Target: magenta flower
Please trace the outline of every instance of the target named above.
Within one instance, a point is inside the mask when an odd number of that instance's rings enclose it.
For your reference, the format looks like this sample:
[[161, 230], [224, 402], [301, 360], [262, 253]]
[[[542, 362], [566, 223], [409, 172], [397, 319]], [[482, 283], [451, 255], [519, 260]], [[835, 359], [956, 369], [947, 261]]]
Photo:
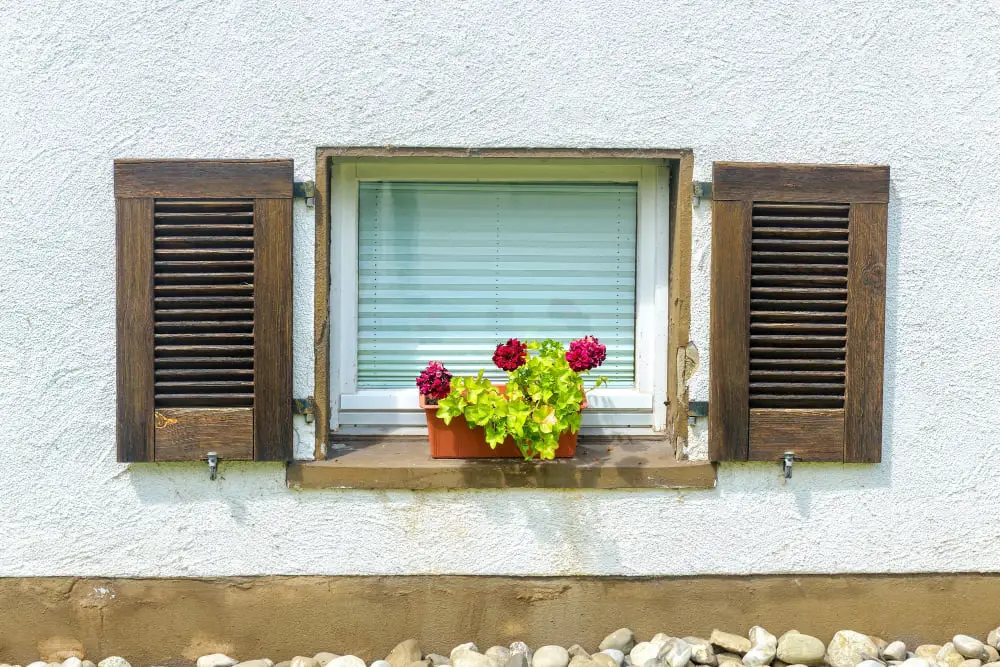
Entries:
[[599, 343], [598, 339], [593, 336], [587, 336], [581, 339], [571, 342], [570, 347], [565, 356], [572, 370], [579, 372], [591, 370], [601, 365], [606, 360], [606, 346]]
[[428, 365], [415, 380], [421, 394], [427, 398], [428, 402], [435, 403], [439, 400], [444, 398], [449, 394], [452, 375], [440, 362], [432, 361]]
[[508, 339], [506, 344], [498, 345], [493, 356], [493, 360], [497, 367], [506, 371], [513, 371], [526, 363], [528, 354], [526, 345], [522, 343], [517, 339]]

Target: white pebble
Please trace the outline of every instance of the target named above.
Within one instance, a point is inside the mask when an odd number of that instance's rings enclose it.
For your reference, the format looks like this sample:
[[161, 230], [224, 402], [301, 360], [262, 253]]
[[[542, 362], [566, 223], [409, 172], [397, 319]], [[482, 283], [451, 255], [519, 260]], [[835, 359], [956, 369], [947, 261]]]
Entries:
[[621, 651], [617, 649], [609, 648], [610, 649], [605, 649], [600, 652], [611, 657], [618, 665], [622, 665], [625, 658], [625, 654]]
[[[234, 667], [239, 661], [223, 654], [219, 653], [199, 657], [196, 663], [196, 667]], [[105, 660], [99, 663], [99, 667], [113, 667], [104, 665]]]

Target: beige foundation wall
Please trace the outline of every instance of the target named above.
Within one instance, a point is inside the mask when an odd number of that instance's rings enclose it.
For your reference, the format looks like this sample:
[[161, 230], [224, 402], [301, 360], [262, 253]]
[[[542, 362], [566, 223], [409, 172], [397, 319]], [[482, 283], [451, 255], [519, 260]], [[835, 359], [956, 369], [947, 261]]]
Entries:
[[220, 651], [242, 660], [265, 656], [277, 661], [326, 650], [341, 654], [353, 653], [368, 661], [384, 657], [396, 642], [412, 637], [418, 639], [424, 651], [445, 653], [460, 642], [475, 641], [482, 649], [520, 639], [532, 646], [579, 643], [591, 652], [608, 632], [625, 625], [645, 639], [659, 631], [677, 635], [708, 635], [714, 627], [744, 634], [752, 624], [760, 624], [777, 634], [793, 627], [828, 641], [836, 630], [852, 629], [909, 643], [944, 642], [959, 632], [981, 637], [1000, 623], [1000, 575], [963, 574], [929, 575], [895, 576], [794, 576], [655, 578], [533, 578], [449, 576], [385, 577], [283, 577], [194, 579], [0, 578], [0, 662], [27, 664], [39, 657], [39, 646], [59, 637], [82, 642], [89, 658], [122, 655], [135, 665], [187, 665], [200, 655]]

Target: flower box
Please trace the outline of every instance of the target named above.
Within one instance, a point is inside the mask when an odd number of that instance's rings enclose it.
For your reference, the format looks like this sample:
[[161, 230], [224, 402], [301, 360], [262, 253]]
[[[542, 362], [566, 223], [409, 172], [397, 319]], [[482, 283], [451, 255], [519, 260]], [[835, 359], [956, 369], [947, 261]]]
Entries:
[[[448, 426], [436, 414], [438, 405], [427, 405], [425, 396], [420, 395], [420, 406], [425, 412], [428, 428], [431, 456], [436, 459], [467, 458], [525, 458], [510, 436], [494, 450], [486, 442], [483, 427], [470, 428], [464, 417], [455, 417]], [[559, 437], [559, 446], [555, 453], [555, 458], [572, 458], [576, 453], [578, 433], [567, 431]], [[587, 408], [586, 398], [580, 408]], [[498, 385], [502, 390], [505, 385]]]
[[[567, 351], [559, 341], [548, 339], [523, 343], [514, 337], [497, 346], [493, 356], [494, 365], [508, 374], [508, 383], [494, 384], [481, 371], [475, 376], [454, 377], [441, 362], [431, 361], [416, 379], [420, 397], [420, 406], [425, 412], [432, 458], [568, 458], [575, 455], [582, 410], [587, 406], [583, 374], [601, 365], [606, 357], [606, 348], [592, 335], [571, 342]], [[600, 376], [593, 388], [607, 384], [607, 378]]]

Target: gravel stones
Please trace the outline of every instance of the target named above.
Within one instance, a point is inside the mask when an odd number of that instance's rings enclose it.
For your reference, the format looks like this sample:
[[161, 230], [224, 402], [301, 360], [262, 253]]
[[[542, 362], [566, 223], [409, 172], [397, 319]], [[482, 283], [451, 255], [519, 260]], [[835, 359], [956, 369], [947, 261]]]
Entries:
[[425, 655], [426, 660], [427, 658], [434, 667], [439, 667], [450, 664], [450, 658], [439, 654], [432, 654]]
[[511, 655], [511, 651], [509, 648], [502, 646], [493, 646], [486, 650], [484, 655], [495, 662], [500, 667], [504, 667]]
[[578, 644], [574, 644], [567, 648], [567, 652], [571, 657], [571, 659], [575, 657], [580, 657], [589, 658], [590, 654], [583, 647]]
[[506, 662], [500, 667], [529, 667], [529, 661], [527, 655], [521, 652], [511, 652]]
[[265, 658], [266, 659], [257, 659], [238, 663], [236, 667], [274, 667], [274, 663], [270, 660]]
[[826, 651], [826, 646], [821, 640], [815, 637], [799, 633], [793, 630], [783, 634], [777, 642], [776, 655], [779, 660], [789, 664], [817, 665], [823, 662]]
[[826, 650], [825, 661], [831, 667], [855, 667], [860, 663], [866, 660], [877, 660], [879, 656], [878, 648], [871, 638], [861, 633], [849, 630], [844, 630], [836, 633], [831, 640]]
[[[197, 660], [196, 667], [233, 667], [240, 662], [230, 657], [220, 653], [201, 656]], [[105, 660], [100, 662], [98, 667], [119, 667], [104, 664]]]
[[620, 663], [616, 661], [614, 657], [607, 653], [603, 652], [597, 652], [599, 653], [592, 654], [590, 659], [598, 667], [620, 667]]
[[712, 645], [725, 652], [742, 655], [750, 651], [752, 644], [748, 638], [714, 629], [710, 636], [709, 641]]
[[682, 639], [676, 638], [670, 638], [663, 646], [663, 658], [666, 664], [670, 667], [686, 667], [692, 656], [692, 650], [690, 645]]
[[644, 667], [648, 661], [657, 659], [662, 657], [663, 644], [650, 642], [638, 642], [632, 649], [629, 654], [629, 659], [632, 665], [636, 667]]
[[386, 660], [382, 659], [383, 660], [379, 660], [373, 661], [369, 667], [389, 667], [389, 663]]
[[989, 657], [985, 662], [986, 664], [1000, 661], [1000, 651], [988, 644], [984, 647]]
[[463, 651], [471, 651], [476, 653], [480, 652], [478, 648], [473, 642], [468, 642], [454, 647], [450, 653], [450, 659], [453, 665], [457, 654]]
[[619, 666], [623, 664], [625, 660], [625, 653], [621, 650], [610, 648], [600, 651], [601, 654], [606, 655], [612, 658]]
[[290, 667], [319, 667], [319, 663], [314, 658], [306, 656], [294, 656], [291, 661]]
[[885, 667], [881, 661], [872, 659], [873, 660], [867, 660], [863, 661], [856, 666], [858, 667]]
[[391, 667], [408, 667], [413, 663], [422, 660], [422, 652], [417, 640], [411, 638], [398, 643], [391, 651], [385, 659]]
[[495, 662], [485, 655], [469, 649], [465, 649], [457, 651], [453, 651], [451, 663], [452, 667], [500, 667]]
[[966, 658], [960, 653], [956, 649], [952, 642], [948, 642], [940, 649], [936, 656], [936, 661], [941, 665], [947, 665], [947, 667], [959, 667]]
[[633, 631], [628, 628], [620, 628], [605, 637], [599, 645], [599, 651], [604, 651], [608, 649], [614, 649], [620, 651], [624, 654], [629, 652], [635, 645], [635, 637]]
[[771, 663], [775, 658], [777, 643], [777, 638], [765, 629], [759, 626], [753, 626], [749, 632], [749, 638], [751, 642], [751, 648], [743, 657], [743, 663], [749, 667], [762, 667]]
[[327, 667], [366, 667], [365, 662], [359, 657], [352, 655], [345, 655], [336, 658], [328, 663]]
[[696, 637], [687, 636], [682, 639], [691, 647], [691, 661], [696, 664], [702, 665], [715, 666], [717, 662], [714, 651], [711, 645], [707, 640]]
[[905, 661], [906, 659], [907, 651], [905, 643], [901, 641], [893, 641], [881, 650], [881, 657], [887, 661]]
[[957, 652], [967, 659], [984, 661], [988, 659], [989, 655], [986, 650], [986, 645], [978, 639], [962, 634], [954, 636], [952, 642]]
[[942, 645], [925, 644], [917, 647], [914, 652], [914, 656], [925, 659], [929, 662], [935, 662], [938, 652], [942, 649]]
[[[123, 658], [118, 656], [110, 656], [99, 662], [97, 667], [131, 667], [130, 663]], [[201, 665], [197, 666], [201, 667]]]
[[548, 645], [535, 650], [531, 663], [531, 667], [568, 667], [570, 659], [568, 651], [560, 646]]
[[920, 657], [913, 657], [908, 659], [901, 663], [900, 667], [930, 667], [930, 663], [927, 659]]
[[999, 651], [1000, 651], [1000, 626], [988, 632], [986, 643]]

